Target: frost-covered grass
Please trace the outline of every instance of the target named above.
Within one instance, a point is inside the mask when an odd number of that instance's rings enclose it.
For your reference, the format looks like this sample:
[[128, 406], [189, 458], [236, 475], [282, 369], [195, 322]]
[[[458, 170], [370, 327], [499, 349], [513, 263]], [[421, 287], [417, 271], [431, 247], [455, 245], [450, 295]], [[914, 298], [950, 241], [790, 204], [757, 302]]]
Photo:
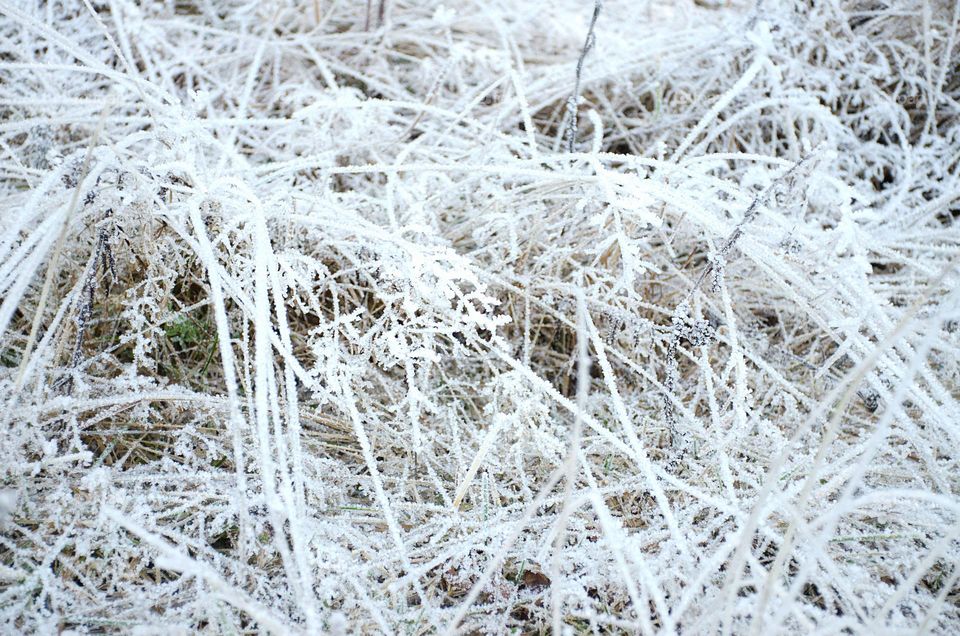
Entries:
[[446, 2], [402, 0], [0, 0], [0, 632], [402, 633], [945, 634], [960, 631], [960, 8], [953, 0], [699, 1], [607, 0], [596, 17], [591, 0]]

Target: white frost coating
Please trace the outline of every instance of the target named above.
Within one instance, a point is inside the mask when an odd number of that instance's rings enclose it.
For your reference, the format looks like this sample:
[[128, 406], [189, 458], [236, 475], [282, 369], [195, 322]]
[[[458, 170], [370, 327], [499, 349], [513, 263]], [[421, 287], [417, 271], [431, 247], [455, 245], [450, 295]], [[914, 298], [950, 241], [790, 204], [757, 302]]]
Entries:
[[960, 95], [960, 7], [948, 1], [603, 1], [590, 39], [595, 2], [345, 2], [220, 0], [0, 3], [0, 633], [430, 633], [858, 634], [960, 632]]

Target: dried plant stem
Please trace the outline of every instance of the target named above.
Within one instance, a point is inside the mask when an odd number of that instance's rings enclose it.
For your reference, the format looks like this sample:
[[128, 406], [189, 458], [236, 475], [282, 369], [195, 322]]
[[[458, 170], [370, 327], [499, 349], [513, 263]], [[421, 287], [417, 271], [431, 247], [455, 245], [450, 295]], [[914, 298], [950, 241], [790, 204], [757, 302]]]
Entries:
[[567, 131], [567, 150], [570, 154], [575, 152], [578, 129], [578, 113], [583, 67], [586, 56], [594, 47], [596, 42], [595, 29], [602, 7], [602, 0], [595, 0], [587, 35], [577, 61], [575, 76], [574, 89], [567, 103], [568, 124]]
[[17, 393], [24, 383], [26, 370], [29, 366], [31, 355], [53, 284], [54, 278], [58, 272], [60, 258], [73, 216], [78, 205], [81, 189], [89, 171], [94, 148], [96, 147], [104, 128], [111, 107], [107, 106], [102, 112], [96, 129], [90, 140], [80, 171], [76, 185], [60, 226], [56, 243], [47, 268], [41, 293], [34, 314], [28, 338], [23, 350], [21, 361], [17, 374], [15, 389]]

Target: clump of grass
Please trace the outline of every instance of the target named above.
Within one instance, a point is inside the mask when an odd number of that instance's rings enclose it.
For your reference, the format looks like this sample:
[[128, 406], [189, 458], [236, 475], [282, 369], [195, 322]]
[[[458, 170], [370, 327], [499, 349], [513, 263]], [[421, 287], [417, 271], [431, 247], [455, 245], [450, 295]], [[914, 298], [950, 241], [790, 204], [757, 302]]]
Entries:
[[0, 6], [0, 623], [9, 631], [173, 629], [225, 632], [555, 632], [691, 633], [956, 631], [958, 583], [958, 251], [958, 10], [947, 2], [914, 2], [897, 10], [856, 2], [784, 2], [516, 4], [454, 7], [437, 3], [178, 3]]

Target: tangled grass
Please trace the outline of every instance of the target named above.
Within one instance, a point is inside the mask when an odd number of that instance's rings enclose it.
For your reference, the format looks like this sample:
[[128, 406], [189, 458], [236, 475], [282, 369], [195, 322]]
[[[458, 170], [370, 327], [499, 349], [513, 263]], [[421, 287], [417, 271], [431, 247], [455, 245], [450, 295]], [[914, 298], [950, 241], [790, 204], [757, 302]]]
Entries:
[[960, 630], [960, 272], [960, 5], [949, 0], [698, 2], [355, 2], [308, 0], [2, 0], [0, 4], [0, 628], [7, 633], [725, 633], [950, 633]]

